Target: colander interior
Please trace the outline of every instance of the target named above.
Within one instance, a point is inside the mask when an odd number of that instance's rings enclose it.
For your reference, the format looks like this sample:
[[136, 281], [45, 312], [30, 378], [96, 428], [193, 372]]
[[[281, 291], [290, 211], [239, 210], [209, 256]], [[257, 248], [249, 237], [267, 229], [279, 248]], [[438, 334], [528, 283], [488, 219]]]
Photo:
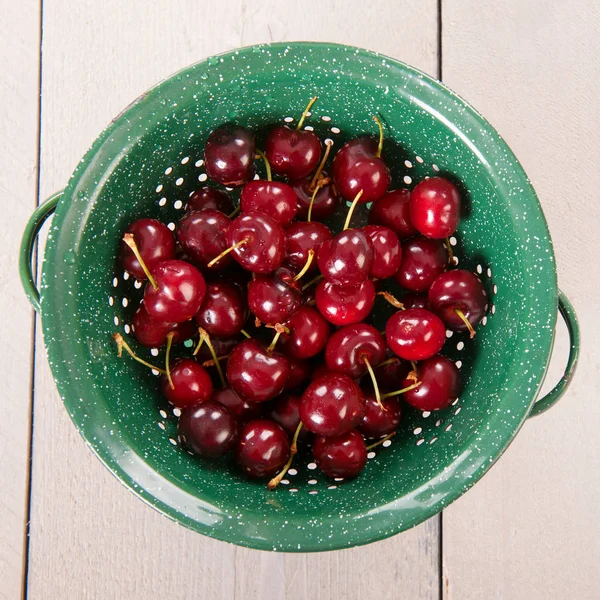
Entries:
[[[401, 531], [434, 514], [470, 486], [498, 456], [522, 423], [543, 379], [553, 334], [556, 305], [556, 286], [551, 245], [539, 204], [517, 160], [490, 126], [458, 97], [417, 71], [382, 56], [341, 46], [299, 44], [256, 47], [209, 59], [174, 76], [138, 100], [104, 132], [78, 168], [57, 211], [46, 252], [42, 290], [42, 309], [49, 359], [69, 413], [92, 448], [116, 475], [147, 501], [184, 524], [215, 537], [258, 548], [286, 550], [319, 550], [364, 543]], [[465, 388], [450, 409], [431, 414], [407, 408], [399, 431], [388, 446], [371, 451], [365, 472], [355, 481], [331, 481], [315, 469], [309, 454], [299, 455], [292, 471], [276, 491], [268, 492], [264, 482], [248, 482], [229, 460], [210, 462], [197, 459], [179, 448], [176, 431], [177, 414], [159, 395], [156, 376], [133, 361], [117, 358], [111, 337], [114, 331], [129, 335], [131, 319], [142, 293], [141, 285], [125, 274], [115, 261], [118, 242], [129, 221], [145, 216], [157, 218], [174, 227], [190, 194], [206, 181], [203, 159], [204, 142], [213, 128], [231, 120], [259, 131], [259, 140], [269, 125], [297, 118], [311, 95], [319, 97], [305, 126], [334, 141], [334, 151], [356, 134], [376, 132], [372, 116], [379, 115], [385, 126], [384, 155], [393, 174], [393, 187], [408, 186], [438, 172], [455, 180], [461, 188], [466, 207], [459, 231], [452, 241], [460, 266], [477, 271], [488, 291], [491, 305], [475, 339], [449, 331], [443, 353], [458, 362]], [[142, 356], [156, 364], [163, 360], [163, 351], [138, 348]], [[378, 299], [377, 320], [382, 324], [393, 309]], [[358, 208], [354, 224], [365, 222], [365, 209]], [[341, 230], [345, 206], [333, 225]], [[182, 355], [192, 351], [183, 345], [176, 351]]]

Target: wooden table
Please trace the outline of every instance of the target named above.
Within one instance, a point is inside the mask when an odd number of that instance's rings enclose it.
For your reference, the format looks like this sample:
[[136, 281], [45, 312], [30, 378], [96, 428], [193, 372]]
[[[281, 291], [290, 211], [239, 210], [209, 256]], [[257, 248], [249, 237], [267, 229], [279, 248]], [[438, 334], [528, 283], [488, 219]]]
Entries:
[[[599, 270], [600, 127], [597, 96], [600, 73], [600, 10], [594, 0], [426, 0], [394, 2], [346, 0], [317, 3], [282, 0], [197, 2], [23, 0], [3, 3], [0, 30], [2, 73], [0, 80], [2, 158], [0, 180], [3, 215], [0, 278], [3, 405], [0, 426], [1, 493], [0, 502], [0, 597], [13, 599], [24, 593], [33, 599], [126, 598], [295, 599], [521, 599], [598, 599], [600, 456], [597, 439], [600, 411], [599, 367], [600, 307], [596, 293]], [[251, 551], [205, 538], [168, 521], [127, 492], [87, 449], [64, 411], [50, 374], [36, 321], [21, 291], [16, 272], [17, 245], [26, 219], [39, 201], [64, 185], [81, 156], [106, 123], [137, 95], [171, 73], [208, 55], [250, 43], [297, 39], [326, 40], [366, 47], [394, 56], [439, 77], [474, 104], [496, 126], [520, 158], [538, 192], [553, 235], [561, 285], [578, 308], [584, 336], [580, 371], [566, 398], [550, 412], [528, 423], [497, 466], [471, 491], [437, 517], [404, 534], [367, 547], [316, 555], [286, 555]], [[559, 379], [566, 356], [566, 335], [561, 324], [548, 383]]]

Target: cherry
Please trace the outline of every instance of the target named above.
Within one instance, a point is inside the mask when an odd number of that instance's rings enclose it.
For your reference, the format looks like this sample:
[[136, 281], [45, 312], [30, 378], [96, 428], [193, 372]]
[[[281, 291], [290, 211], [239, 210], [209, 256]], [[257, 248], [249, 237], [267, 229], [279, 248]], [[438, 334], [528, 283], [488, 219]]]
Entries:
[[[144, 218], [132, 222], [127, 228], [127, 233], [133, 236], [139, 252], [147, 268], [151, 271], [158, 263], [175, 258], [175, 241], [172, 233], [167, 226], [157, 220]], [[120, 244], [119, 256], [122, 267], [137, 279], [142, 280], [147, 279], [147, 275], [136, 255], [124, 238]]]
[[415, 308], [398, 311], [390, 317], [386, 325], [386, 340], [389, 348], [402, 359], [414, 361], [427, 359], [440, 351], [446, 339], [446, 329], [442, 321], [433, 313], [425, 309]]
[[457, 187], [450, 181], [441, 177], [431, 177], [419, 183], [413, 190], [410, 197], [409, 207], [411, 221], [416, 229], [426, 237], [436, 239], [443, 239], [453, 234], [459, 224], [461, 204], [460, 194]]
[[418, 233], [410, 220], [409, 208], [410, 190], [401, 188], [389, 192], [373, 203], [370, 209], [369, 216], [369, 223], [372, 224], [385, 226], [394, 231], [401, 240], [409, 238]]
[[247, 339], [239, 344], [232, 352], [229, 358], [227, 368], [227, 379], [231, 388], [239, 395], [250, 402], [263, 402], [271, 399], [280, 394], [286, 383], [290, 373], [289, 363], [285, 357], [253, 339]]
[[[221, 357], [229, 355], [231, 352], [241, 341], [239, 336], [226, 338], [212, 337], [211, 342], [214, 350], [217, 357]], [[197, 360], [201, 363], [212, 360], [212, 355], [207, 345], [203, 344], [196, 354]]]
[[385, 279], [391, 277], [397, 272], [401, 262], [402, 252], [400, 244], [397, 235], [390, 229], [386, 227], [378, 225], [369, 225], [360, 229], [369, 239], [373, 247], [373, 262], [370, 271], [370, 276], [379, 279]]
[[362, 420], [357, 428], [365, 436], [371, 438], [377, 438], [385, 436], [398, 429], [402, 414], [401, 406], [399, 400], [395, 397], [383, 398], [379, 403], [374, 395], [370, 394], [365, 394], [365, 401], [366, 409]]
[[[297, 270], [302, 269], [308, 261], [309, 255], [311, 249], [316, 255], [323, 242], [331, 240], [333, 236], [330, 229], [324, 224], [317, 222], [306, 222], [300, 221], [291, 224], [287, 229], [285, 233], [286, 237], [286, 253], [285, 262], [289, 265]], [[317, 262], [313, 260], [309, 267], [309, 272], [317, 271], [318, 267]]]
[[305, 361], [297, 359], [288, 355], [287, 357], [290, 369], [290, 374], [283, 390], [294, 390], [310, 377], [311, 373], [311, 367], [309, 363]]
[[222, 191], [211, 187], [205, 186], [193, 193], [187, 201], [186, 210], [191, 211], [196, 211], [208, 209], [217, 210], [227, 215], [234, 211], [234, 205], [229, 195]]
[[160, 380], [160, 386], [163, 396], [174, 406], [178, 408], [183, 409], [205, 401], [209, 399], [213, 390], [213, 385], [209, 374], [196, 360], [189, 358], [177, 360], [170, 369], [170, 374], [173, 387], [172, 387], [167, 375], [163, 374]]
[[195, 316], [196, 322], [208, 332], [211, 336], [228, 337], [238, 334], [244, 326], [245, 318], [246, 303], [243, 296], [235, 285], [222, 282], [208, 283], [205, 296], [200, 309]]
[[342, 199], [325, 171], [321, 171], [317, 184], [313, 184], [314, 177], [310, 176], [291, 182], [290, 183], [296, 194], [298, 209], [297, 218], [308, 219], [309, 208], [311, 219], [325, 219], [334, 214], [337, 209], [340, 205]]
[[210, 209], [197, 211], [191, 211], [182, 218], [177, 227], [177, 238], [188, 257], [202, 269], [215, 271], [225, 268], [231, 261], [231, 257], [226, 256], [210, 267], [206, 266], [228, 247], [227, 232], [230, 222], [227, 216], [218, 210]]
[[373, 247], [368, 237], [361, 230], [351, 229], [345, 229], [331, 240], [324, 241], [321, 245], [317, 254], [317, 260], [319, 268], [324, 278], [330, 283], [343, 286], [358, 286], [368, 278], [373, 261]]
[[[449, 406], [458, 396], [461, 387], [459, 370], [451, 359], [438, 355], [425, 360], [417, 366], [417, 379], [422, 383], [417, 387], [405, 392], [403, 396], [407, 403], [420, 410], [427, 411], [440, 410]], [[403, 387], [410, 386], [414, 381], [408, 378], [403, 381]]]
[[437, 276], [446, 270], [448, 262], [447, 250], [443, 242], [422, 237], [417, 237], [402, 244], [402, 260], [399, 268], [395, 276], [397, 283], [408, 290], [418, 293], [426, 292]]
[[294, 281], [295, 274], [293, 270], [283, 265], [268, 275], [258, 275], [248, 284], [248, 304], [251, 311], [262, 323], [271, 324], [283, 323], [288, 320], [301, 305], [301, 296]]
[[319, 435], [328, 436], [340, 435], [349, 431], [359, 423], [364, 413], [365, 407], [363, 394], [357, 384], [349, 377], [342, 374], [330, 372], [311, 383], [303, 393], [300, 408], [300, 417], [305, 427], [310, 431]]
[[327, 322], [318, 311], [311, 307], [303, 306], [296, 310], [296, 311], [286, 323], [290, 331], [289, 335], [284, 333], [281, 337], [282, 347], [285, 354], [298, 359], [307, 359], [317, 355], [324, 348], [330, 333], [330, 328]]
[[429, 309], [429, 303], [428, 298], [426, 294], [416, 294], [410, 293], [402, 296], [402, 303], [405, 309], [412, 308], [418, 308]]
[[410, 370], [410, 364], [397, 358], [393, 358], [382, 362], [376, 369], [377, 382], [380, 390], [384, 392], [398, 389]]
[[205, 165], [208, 176], [215, 182], [231, 187], [239, 187], [252, 178], [254, 173], [255, 142], [253, 133], [243, 127], [229, 124], [213, 130], [209, 136], [205, 148]]
[[246, 424], [242, 429], [236, 449], [236, 461], [246, 475], [252, 478], [270, 477], [276, 473], [286, 462], [290, 454], [290, 443], [287, 434], [283, 428], [278, 424], [266, 419], [256, 419]]
[[196, 336], [196, 329], [192, 320], [179, 323], [168, 323], [157, 320], [148, 313], [142, 302], [132, 319], [133, 333], [139, 343], [150, 348], [157, 348], [164, 344], [169, 333], [174, 331], [173, 344], [181, 343]]
[[329, 478], [353, 478], [360, 474], [367, 462], [367, 448], [361, 435], [355, 429], [336, 437], [317, 437], [313, 444], [313, 456], [317, 465]]
[[228, 386], [222, 389], [214, 391], [211, 400], [218, 402], [226, 407], [233, 417], [241, 422], [245, 422], [259, 417], [261, 412], [261, 408], [260, 404], [248, 402], [240, 397]]
[[448, 328], [459, 331], [469, 330], [471, 338], [476, 334], [473, 327], [479, 323], [485, 314], [488, 301], [488, 297], [484, 287], [478, 277], [472, 272], [461, 269], [456, 269], [439, 275], [429, 289], [428, 298], [431, 308], [443, 321]]
[[317, 285], [315, 296], [317, 308], [330, 323], [337, 326], [347, 325], [360, 322], [368, 316], [374, 304], [375, 298], [375, 287], [372, 281], [367, 279], [358, 286], [352, 287], [345, 287], [337, 286], [323, 280]]
[[[277, 423], [287, 432], [290, 437], [294, 435], [300, 422], [300, 416], [299, 409], [301, 401], [301, 396], [290, 394], [284, 394], [276, 399], [268, 414], [271, 419]], [[305, 439], [310, 436], [310, 432], [304, 427], [300, 430], [299, 439]]]
[[206, 458], [217, 458], [223, 456], [229, 452], [235, 444], [238, 432], [238, 428], [236, 420], [223, 405], [218, 402], [211, 400], [183, 410], [178, 423], [179, 441], [193, 453]]
[[356, 380], [366, 373], [369, 365], [373, 367], [380, 363], [385, 356], [386, 348], [385, 340], [379, 331], [371, 325], [359, 323], [346, 326], [333, 333], [329, 339], [325, 351], [325, 359], [327, 366], [330, 371], [342, 373]]

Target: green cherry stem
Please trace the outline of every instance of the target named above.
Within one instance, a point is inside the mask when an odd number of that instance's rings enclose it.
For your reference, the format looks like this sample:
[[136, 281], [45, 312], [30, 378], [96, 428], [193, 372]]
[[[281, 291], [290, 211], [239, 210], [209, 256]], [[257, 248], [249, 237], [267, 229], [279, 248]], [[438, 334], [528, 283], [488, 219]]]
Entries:
[[272, 491], [278, 486], [285, 475], [291, 466], [294, 458], [297, 452], [297, 443], [299, 434], [303, 426], [303, 422], [299, 422], [299, 423], [294, 434], [292, 442], [290, 446], [290, 455], [287, 462], [282, 469], [279, 474], [269, 481], [268, 486], [268, 490]]
[[215, 365], [214, 365], [219, 375], [223, 388], [225, 388], [227, 384], [220, 364], [219, 359], [210, 340], [210, 337], [207, 331], [200, 326], [198, 330], [199, 332], [201, 341], [203, 339], [206, 344], [207, 344]]
[[357, 194], [354, 199], [349, 209], [343, 229], [343, 230], [347, 230], [349, 227], [354, 210], [358, 202], [363, 194], [363, 190], [361, 189]]
[[158, 286], [142, 258], [134, 238], [133, 234], [129, 233], [124, 233], [123, 240], [127, 246], [131, 249], [148, 279], [150, 283], [155, 290], [158, 289]]
[[260, 150], [256, 149], [256, 153], [264, 162], [266, 170], [267, 177], [267, 181], [271, 182], [272, 180], [272, 176], [270, 164], [267, 158], [264, 153]]
[[384, 135], [382, 123], [378, 117], [374, 115], [373, 119], [376, 123], [379, 129], [379, 140], [377, 152], [375, 156], [378, 158], [382, 157], [381, 156], [383, 145]]
[[124, 339], [120, 333], [114, 333], [113, 338], [117, 346], [118, 357], [122, 357], [122, 350], [125, 349], [128, 354], [135, 360], [147, 367], [153, 370], [155, 370], [162, 374], [166, 374], [166, 371], [153, 365], [149, 363], [137, 356]]
[[370, 445], [366, 447], [366, 450], [369, 451], [378, 446], [382, 444], [393, 437], [396, 433], [396, 430], [385, 437]]
[[296, 127], [296, 130], [300, 130], [311, 108], [316, 101], [318, 97], [314, 96], [315, 97], [312, 97], [307, 106], [302, 114], [300, 119]]
[[173, 338], [175, 334], [174, 332], [170, 332], [167, 336], [167, 342], [165, 360], [165, 369], [168, 381], [171, 389], [175, 389], [175, 387], [171, 377], [170, 364], [170, 353], [172, 345]]
[[417, 382], [405, 388], [384, 394], [381, 397], [382, 400], [399, 395], [417, 388], [418, 387], [423, 383], [421, 381], [417, 381]]

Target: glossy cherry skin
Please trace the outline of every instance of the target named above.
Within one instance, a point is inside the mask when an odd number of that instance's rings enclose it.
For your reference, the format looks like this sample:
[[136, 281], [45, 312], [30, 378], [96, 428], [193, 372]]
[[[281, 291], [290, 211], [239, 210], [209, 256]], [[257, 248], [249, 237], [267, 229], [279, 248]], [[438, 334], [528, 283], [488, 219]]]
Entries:
[[373, 394], [365, 394], [365, 399], [366, 409], [362, 420], [357, 428], [365, 437], [372, 438], [379, 438], [389, 434], [397, 430], [401, 420], [402, 412], [400, 403], [397, 397], [384, 398], [381, 402], [385, 410], [381, 408]]
[[336, 437], [317, 437], [313, 444], [313, 457], [318, 467], [330, 478], [352, 478], [358, 476], [365, 466], [367, 461], [367, 449], [363, 438], [358, 431], [353, 430]]
[[256, 275], [248, 286], [248, 305], [253, 314], [264, 324], [280, 324], [287, 321], [301, 305], [301, 295], [293, 281], [294, 271], [284, 266], [277, 269], [272, 273], [267, 275]]
[[300, 417], [305, 427], [310, 431], [318, 435], [329, 436], [340, 435], [349, 431], [359, 423], [365, 411], [364, 397], [358, 385], [349, 377], [342, 374], [330, 372], [310, 384], [303, 393], [300, 408]]
[[196, 360], [189, 358], [176, 360], [171, 367], [171, 377], [174, 387], [172, 388], [168, 380], [166, 375], [161, 375], [160, 382], [160, 387], [162, 395], [174, 406], [178, 408], [183, 409], [208, 400], [212, 394], [213, 386], [211, 378], [207, 371]]
[[412, 292], [419, 293], [427, 292], [430, 286], [437, 277], [446, 270], [448, 263], [448, 254], [443, 242], [422, 237], [417, 237], [402, 243], [402, 258], [400, 266], [395, 276], [396, 282], [404, 288]]
[[368, 137], [361, 137], [348, 142], [339, 150], [334, 159], [332, 173], [335, 184], [341, 196], [347, 200], [353, 200], [359, 191], [364, 191], [359, 202], [364, 203], [372, 202], [382, 197], [388, 190], [391, 180], [390, 172], [382, 159], [375, 156], [377, 151], [378, 145], [377, 141]]
[[235, 208], [232, 200], [226, 192], [206, 186], [193, 193], [189, 198], [186, 205], [186, 210], [191, 211], [196, 211], [208, 209], [217, 210], [227, 215], [231, 213]]
[[310, 378], [311, 372], [311, 365], [306, 361], [297, 359], [290, 356], [286, 356], [290, 369], [290, 374], [284, 387], [284, 391], [296, 390], [303, 383]]
[[231, 256], [226, 255], [210, 268], [206, 267], [208, 263], [228, 247], [227, 232], [230, 221], [226, 215], [216, 209], [206, 209], [198, 211], [191, 211], [182, 218], [177, 227], [177, 238], [182, 248], [188, 257], [203, 270], [217, 271], [222, 269], [232, 262]]
[[[311, 214], [311, 220], [322, 220], [334, 214], [341, 203], [341, 198], [332, 182], [328, 181], [328, 174], [323, 170], [318, 178], [322, 183], [314, 199]], [[300, 219], [307, 219], [310, 203], [314, 189], [310, 187], [314, 176], [310, 175], [304, 178], [290, 182], [296, 194], [298, 209], [297, 217]]]
[[306, 176], [314, 171], [318, 165], [321, 154], [321, 142], [314, 132], [306, 130], [296, 130], [282, 124], [272, 129], [268, 135], [265, 147], [265, 154], [274, 172], [292, 179], [298, 179]]
[[443, 239], [453, 234], [457, 228], [460, 218], [461, 202], [459, 190], [451, 181], [441, 177], [431, 177], [419, 183], [411, 193], [409, 207], [411, 221], [416, 229], [424, 236], [434, 239]]
[[373, 326], [363, 323], [358, 323], [343, 327], [330, 336], [325, 351], [325, 360], [329, 370], [345, 374], [354, 379], [358, 379], [367, 372], [366, 360], [373, 368], [384, 359], [386, 348], [386, 343], [380, 332]]
[[315, 256], [312, 261], [308, 272], [316, 272], [318, 268], [316, 257], [317, 252], [323, 243], [333, 239], [333, 235], [328, 227], [321, 223], [312, 221], [310, 222], [298, 221], [290, 225], [285, 232], [286, 238], [286, 253], [285, 262], [298, 271], [302, 269], [308, 260], [309, 254], [309, 250], [314, 250]]
[[306, 359], [311, 358], [323, 350], [330, 334], [330, 327], [328, 323], [318, 311], [311, 307], [303, 306], [296, 310], [296, 311], [286, 323], [286, 325], [290, 330], [290, 334], [282, 334], [280, 338], [280, 343], [284, 353], [289, 356], [299, 359]]
[[[290, 394], [283, 394], [275, 400], [268, 414], [270, 418], [281, 426], [286, 432], [292, 438], [300, 422], [300, 418], [299, 409], [301, 401], [301, 396]], [[300, 432], [299, 439], [305, 439], [310, 436], [310, 432], [303, 427]]]
[[[403, 394], [403, 399], [409, 404], [418, 409], [425, 411], [441, 410], [447, 407], [458, 397], [461, 388], [460, 373], [454, 362], [445, 357], [438, 355], [419, 363], [417, 371], [418, 380], [422, 382], [420, 386]], [[411, 379], [405, 379], [401, 387], [408, 387], [415, 382]]]
[[239, 397], [230, 387], [222, 388], [213, 392], [211, 400], [218, 402], [226, 407], [233, 417], [241, 423], [243, 423], [259, 417], [261, 412], [261, 405], [257, 403], [251, 403]]
[[456, 308], [462, 312], [472, 326], [476, 326], [481, 320], [485, 314], [488, 301], [488, 297], [484, 287], [478, 277], [472, 272], [461, 269], [455, 269], [438, 276], [429, 289], [428, 298], [431, 309], [438, 315], [449, 329], [463, 331], [468, 328], [456, 312]]
[[289, 363], [284, 356], [276, 352], [269, 352], [259, 341], [252, 339], [247, 339], [239, 344], [232, 352], [229, 358], [227, 366], [227, 379], [232, 389], [243, 398], [250, 402], [264, 402], [277, 396], [284, 388], [290, 373]]
[[159, 347], [166, 342], [167, 334], [174, 332], [172, 343], [178, 344], [195, 337], [197, 332], [194, 322], [190, 320], [179, 323], [171, 323], [155, 320], [147, 311], [142, 303], [134, 315], [132, 321], [133, 333], [138, 342], [146, 347], [155, 348]]
[[242, 190], [240, 197], [240, 204], [242, 212], [246, 213], [258, 211], [267, 214], [277, 221], [283, 228], [287, 228], [297, 214], [297, 204], [296, 195], [292, 187], [286, 183], [273, 181], [259, 180], [254, 180], [247, 183]]
[[415, 308], [398, 311], [390, 317], [386, 325], [386, 340], [389, 347], [400, 358], [413, 361], [424, 360], [436, 354], [441, 350], [446, 338], [446, 329], [442, 321], [434, 313], [425, 309]]
[[393, 362], [377, 368], [375, 372], [377, 379], [379, 389], [382, 393], [394, 391], [402, 389], [402, 381], [405, 379], [411, 368], [409, 363], [397, 358], [397, 362]]
[[390, 229], [386, 227], [378, 225], [369, 225], [360, 229], [369, 239], [373, 247], [373, 260], [370, 272], [370, 276], [377, 279], [385, 279], [391, 277], [397, 272], [401, 262], [402, 250], [397, 235]]
[[[126, 232], [132, 234], [135, 242], [145, 264], [150, 271], [160, 262], [175, 258], [175, 240], [173, 234], [166, 225], [154, 219], [140, 219], [133, 222], [127, 227]], [[119, 254], [120, 262], [124, 269], [139, 280], [145, 280], [147, 277], [138, 260], [125, 242], [121, 240]]]
[[315, 294], [316, 306], [325, 319], [334, 325], [341, 326], [360, 322], [368, 316], [374, 305], [376, 294], [375, 286], [371, 280], [367, 279], [358, 286], [354, 287], [346, 287], [336, 286], [323, 280], [317, 285]]
[[189, 320], [197, 313], [202, 303], [206, 290], [206, 284], [202, 275], [196, 268], [186, 262], [178, 260], [162, 261], [151, 271], [157, 285], [157, 290], [148, 282], [144, 294], [144, 304], [149, 314], [158, 320], [177, 323]]
[[404, 308], [420, 308], [429, 309], [429, 304], [427, 294], [420, 294], [410, 293], [403, 296], [401, 300]]
[[285, 237], [283, 229], [273, 218], [263, 213], [255, 212], [241, 215], [231, 222], [227, 234], [228, 245], [231, 246], [245, 239], [249, 241], [232, 251], [232, 255], [239, 264], [247, 270], [256, 273], [270, 273], [282, 264], [285, 254]]
[[229, 187], [239, 187], [251, 179], [254, 174], [254, 164], [256, 147], [253, 133], [241, 126], [231, 125], [225, 125], [212, 131], [208, 138], [205, 148], [205, 166], [207, 174], [213, 181]]
[[320, 271], [325, 280], [335, 285], [350, 286], [359, 285], [368, 278], [373, 262], [373, 246], [368, 237], [361, 230], [347, 229], [338, 234], [331, 240], [322, 242], [317, 255], [317, 260]]
[[180, 442], [193, 453], [206, 458], [217, 458], [225, 455], [233, 448], [236, 442], [238, 431], [238, 426], [236, 420], [224, 406], [218, 402], [210, 400], [184, 410], [179, 418], [178, 429]]
[[246, 476], [253, 478], [271, 477], [276, 474], [286, 462], [289, 457], [290, 445], [288, 435], [280, 425], [270, 420], [264, 419], [256, 419], [249, 422], [242, 428], [236, 450], [236, 461]]
[[225, 337], [230, 337], [239, 333], [244, 326], [246, 305], [245, 299], [236, 286], [223, 282], [216, 282], [207, 284], [207, 290], [201, 308], [195, 316], [196, 322], [212, 336]]
[[410, 190], [406, 189], [398, 189], [389, 192], [373, 203], [370, 209], [369, 216], [369, 223], [384, 226], [395, 232], [400, 240], [406, 239], [412, 237], [418, 233], [410, 220], [409, 204], [410, 196]]

